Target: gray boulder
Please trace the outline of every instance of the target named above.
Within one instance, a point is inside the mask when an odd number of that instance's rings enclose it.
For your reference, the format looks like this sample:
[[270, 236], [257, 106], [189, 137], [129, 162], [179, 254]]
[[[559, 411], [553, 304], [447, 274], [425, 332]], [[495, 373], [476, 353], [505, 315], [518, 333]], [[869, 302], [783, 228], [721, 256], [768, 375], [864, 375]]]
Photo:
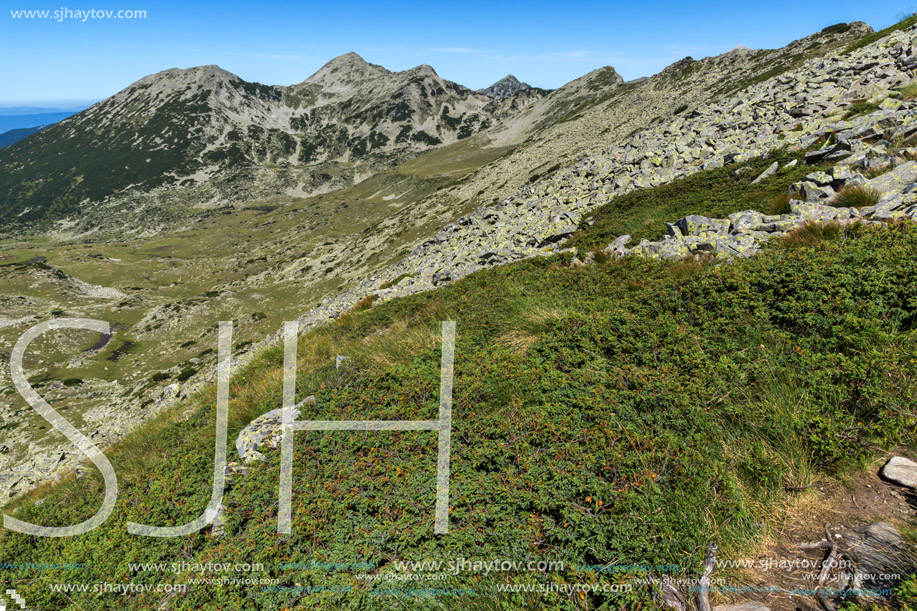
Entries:
[[774, 174], [777, 170], [779, 166], [778, 162], [775, 161], [761, 174], [754, 180], [753, 180], [751, 184], [756, 184], [769, 177]]
[[[254, 419], [240, 432], [235, 443], [238, 454], [246, 462], [251, 462], [255, 460], [267, 460], [260, 450], [264, 445], [275, 449], [281, 441], [283, 417], [285, 408], [279, 408], [270, 411]], [[307, 403], [315, 403], [316, 397], [310, 396], [291, 408], [292, 417], [294, 421], [300, 414], [300, 407]]]
[[680, 231], [683, 236], [698, 235], [709, 233], [720, 233], [725, 234], [729, 232], [730, 224], [729, 220], [714, 219], [698, 215], [688, 215], [675, 222], [675, 225]]
[[450, 282], [452, 280], [452, 276], [451, 272], [445, 270], [441, 270], [434, 273], [432, 277], [432, 281], [435, 287], [436, 286]]
[[738, 232], [748, 231], [762, 224], [764, 215], [758, 211], [752, 210], [744, 210], [746, 211], [737, 212], [729, 215], [729, 220], [731, 224], [733, 231]]
[[882, 477], [897, 484], [913, 489], [917, 489], [917, 463], [903, 457], [895, 456], [888, 461], [881, 471]]
[[626, 234], [615, 239], [609, 246], [604, 249], [604, 252], [615, 257], [620, 257], [625, 255], [627, 250], [626, 246], [631, 240], [631, 236]]

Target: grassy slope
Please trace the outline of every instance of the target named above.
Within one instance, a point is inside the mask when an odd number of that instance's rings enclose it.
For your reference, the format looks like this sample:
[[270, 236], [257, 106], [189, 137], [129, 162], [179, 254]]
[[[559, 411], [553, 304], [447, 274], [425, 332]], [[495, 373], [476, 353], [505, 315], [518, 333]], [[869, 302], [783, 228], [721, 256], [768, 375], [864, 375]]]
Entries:
[[[390, 560], [467, 558], [558, 559], [579, 563], [676, 563], [692, 574], [707, 542], [716, 539], [727, 556], [767, 530], [759, 525], [782, 503], [784, 485], [802, 485], [854, 468], [878, 449], [915, 441], [900, 408], [917, 402], [917, 268], [917, 227], [806, 230], [755, 258], [718, 266], [696, 262], [610, 261], [572, 270], [560, 258], [533, 260], [476, 274], [452, 286], [355, 313], [301, 339], [298, 396], [319, 396], [303, 418], [354, 419], [429, 419], [436, 415], [439, 353], [438, 321], [452, 319], [458, 323], [452, 456], [451, 534], [436, 538], [432, 531], [436, 441], [432, 432], [298, 433], [292, 537], [276, 538], [278, 452], [227, 493], [228, 537], [219, 541], [204, 535], [155, 541], [125, 534], [125, 520], [156, 524], [180, 523], [196, 517], [207, 503], [212, 461], [214, 392], [207, 392], [136, 434], [111, 453], [121, 486], [119, 505], [105, 526], [83, 537], [52, 540], [0, 533], [2, 557], [24, 561], [91, 563], [82, 571], [8, 572], [9, 581], [34, 605], [56, 608], [123, 608], [123, 597], [52, 594], [48, 582], [181, 583], [192, 574], [130, 573], [127, 562], [263, 562], [283, 586], [335, 584], [357, 588], [349, 593], [262, 592], [258, 586], [195, 586], [170, 608], [365, 608], [517, 608], [538, 603], [557, 609], [636, 605], [646, 591], [610, 598], [495, 596], [488, 589], [499, 582], [595, 581], [595, 574], [566, 572], [482, 577], [466, 573], [454, 580], [486, 595], [470, 599], [403, 600], [373, 597], [350, 573], [281, 570], [281, 561], [368, 561], [386, 571]], [[273, 349], [234, 380], [231, 391], [231, 439], [250, 418], [280, 405], [282, 353]], [[92, 515], [100, 498], [100, 479], [94, 473], [29, 497], [48, 496], [38, 508], [22, 501], [16, 517], [44, 524], [70, 524]], [[633, 209], [666, 207], [666, 214], [696, 212], [696, 198], [720, 175], [715, 171], [691, 177], [662, 199], [656, 189], [636, 195]], [[577, 240], [597, 244], [614, 238], [634, 217], [615, 221], [614, 201]], [[156, 607], [162, 595], [132, 595], [131, 608]], [[344, 370], [333, 367], [336, 354], [352, 356]]]
[[[217, 210], [185, 230], [152, 237], [120, 240], [94, 236], [67, 243], [54, 243], [44, 238], [0, 242], [0, 312], [16, 323], [0, 327], [0, 350], [9, 351], [18, 337], [35, 322], [33, 316], [66, 315], [108, 320], [119, 329], [114, 340], [98, 355], [84, 359], [79, 367], [68, 367], [68, 361], [99, 339], [88, 332], [70, 342], [38, 340], [26, 366], [43, 368], [32, 381], [49, 386], [64, 379], [123, 383], [123, 387], [108, 391], [122, 396], [135, 395], [140, 403], [150, 405], [154, 399], [142, 396], [155, 375], [166, 376], [156, 388], [175, 381], [174, 367], [198, 367], [188, 362], [210, 348], [218, 320], [236, 320], [235, 344], [258, 341], [355, 278], [364, 277], [405, 255], [409, 247], [451, 218], [451, 212], [416, 212], [414, 203], [507, 150], [480, 148], [478, 139], [470, 139], [427, 153], [351, 187], [305, 200], [270, 202], [233, 211]], [[40, 441], [47, 424], [32, 413], [7, 381], [9, 372], [0, 372], [0, 403], [20, 412], [3, 424], [22, 428]], [[41, 274], [45, 262], [26, 264], [35, 257], [47, 257], [47, 265], [89, 283], [121, 290], [127, 298], [98, 299], [78, 294], [50, 274]], [[86, 385], [60, 390], [76, 419], [99, 402]], [[112, 356], [129, 341], [128, 353], [114, 361]], [[27, 452], [25, 444], [18, 445], [9, 456]], [[163, 315], [139, 324], [160, 307]]]

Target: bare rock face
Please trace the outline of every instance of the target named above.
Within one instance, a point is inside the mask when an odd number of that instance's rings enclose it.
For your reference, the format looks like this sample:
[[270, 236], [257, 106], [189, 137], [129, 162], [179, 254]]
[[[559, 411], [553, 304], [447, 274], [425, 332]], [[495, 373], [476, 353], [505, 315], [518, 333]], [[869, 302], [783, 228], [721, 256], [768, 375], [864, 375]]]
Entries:
[[508, 75], [489, 87], [477, 91], [478, 93], [495, 98], [502, 98], [507, 97], [524, 90], [531, 89], [531, 86], [526, 83], [519, 81], [514, 75]]
[[917, 463], [903, 457], [895, 456], [882, 468], [881, 475], [886, 479], [903, 486], [913, 489], [917, 489]]

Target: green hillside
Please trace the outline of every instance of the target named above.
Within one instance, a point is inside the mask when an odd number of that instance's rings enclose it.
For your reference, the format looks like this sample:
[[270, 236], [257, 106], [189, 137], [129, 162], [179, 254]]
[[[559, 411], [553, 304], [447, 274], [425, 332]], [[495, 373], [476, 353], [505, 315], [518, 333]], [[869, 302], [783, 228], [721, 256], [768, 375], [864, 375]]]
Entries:
[[[680, 575], [694, 575], [710, 541], [729, 559], [767, 535], [786, 502], [786, 491], [857, 472], [879, 453], [897, 447], [915, 448], [915, 431], [905, 412], [917, 399], [917, 226], [806, 226], [755, 257], [720, 265], [699, 258], [676, 262], [600, 258], [592, 267], [570, 267], [570, 255], [535, 259], [474, 274], [449, 287], [357, 310], [300, 339], [297, 400], [316, 394], [301, 419], [419, 420], [437, 417], [441, 320], [457, 321], [449, 535], [433, 535], [436, 436], [429, 432], [298, 432], [293, 491], [293, 534], [276, 535], [279, 452], [267, 450], [268, 464], [256, 463], [226, 493], [226, 534], [151, 540], [126, 534], [125, 521], [176, 525], [196, 518], [208, 503], [212, 472], [215, 390], [208, 390], [130, 436], [110, 453], [120, 484], [119, 503], [106, 524], [89, 534], [69, 539], [42, 539], [1, 532], [1, 557], [33, 562], [84, 563], [85, 568], [44, 571], [8, 570], [5, 577], [34, 607], [62, 609], [521, 609], [640, 608], [652, 603], [649, 586], [623, 593], [581, 595], [497, 592], [509, 584], [633, 583], [634, 574], [577, 571], [579, 565], [677, 564]], [[641, 225], [630, 210], [642, 210], [645, 217], [692, 213], [699, 194], [729, 180], [724, 170], [710, 170], [669, 186], [632, 195], [632, 209], [608, 204], [574, 240], [590, 246], [613, 240], [620, 226]], [[565, 561], [565, 570], [459, 574], [434, 586], [475, 591], [474, 596], [410, 596], [416, 582], [383, 581], [380, 576], [398, 572], [395, 562], [455, 559]], [[102, 479], [91, 469], [84, 477], [35, 492], [17, 502], [16, 518], [46, 525], [72, 524], [93, 515], [102, 497]], [[235, 377], [230, 390], [230, 442], [253, 417], [281, 406], [283, 353], [277, 347]], [[222, 573], [132, 571], [129, 562], [262, 562], [264, 571], [236, 576], [279, 580], [270, 586], [193, 584], [194, 579], [227, 577]], [[121, 595], [50, 591], [49, 583], [191, 584], [182, 594], [136, 593]], [[738, 210], [748, 201], [767, 201], [792, 175], [750, 187], [751, 173], [732, 188]], [[296, 570], [282, 565], [311, 562], [366, 563], [372, 570]], [[351, 357], [336, 369], [337, 354]]]

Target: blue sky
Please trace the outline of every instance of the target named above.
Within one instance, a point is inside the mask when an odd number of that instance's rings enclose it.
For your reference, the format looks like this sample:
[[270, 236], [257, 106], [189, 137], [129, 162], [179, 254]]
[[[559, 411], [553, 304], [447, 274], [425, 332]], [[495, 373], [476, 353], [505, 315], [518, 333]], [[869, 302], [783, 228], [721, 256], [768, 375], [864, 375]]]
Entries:
[[[728, 2], [583, 2], [579, 0], [503, 2], [473, 0], [449, 3], [409, 0], [393, 3], [359, 1], [343, 3], [335, 2], [250, 3], [234, 0], [205, 4], [196, 1], [102, 0], [49, 3], [26, 0], [2, 0], [0, 30], [0, 105], [65, 105], [107, 97], [147, 74], [174, 67], [217, 64], [247, 80], [284, 85], [301, 82], [328, 60], [349, 50], [395, 71], [427, 62], [442, 76], [474, 88], [484, 87], [510, 73], [533, 85], [552, 89], [599, 67], [612, 64], [625, 79], [651, 75], [688, 54], [696, 58], [722, 53], [739, 44], [755, 48], [773, 48], [840, 21], [862, 20], [879, 29], [914, 11], [915, 2], [902, 0], [803, 2], [779, 0], [764, 3]], [[138, 20], [94, 19], [13, 19], [11, 10], [62, 9], [145, 10], [148, 17]]]

